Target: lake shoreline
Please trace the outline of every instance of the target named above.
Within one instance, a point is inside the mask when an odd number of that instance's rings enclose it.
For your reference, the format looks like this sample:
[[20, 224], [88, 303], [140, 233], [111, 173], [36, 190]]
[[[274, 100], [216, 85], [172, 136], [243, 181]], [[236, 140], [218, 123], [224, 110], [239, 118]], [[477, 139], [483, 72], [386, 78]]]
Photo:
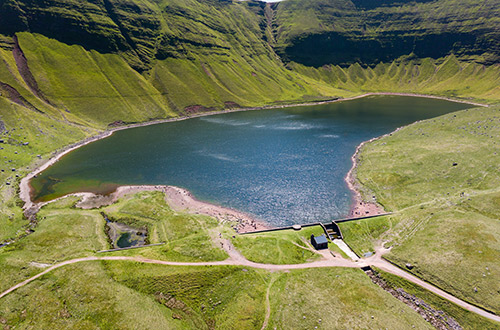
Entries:
[[398, 128], [392, 132], [371, 139], [363, 142], [357, 146], [355, 152], [351, 157], [352, 166], [344, 179], [349, 189], [353, 194], [353, 196], [349, 214], [350, 217], [358, 217], [369, 216], [387, 213], [383, 206], [377, 203], [374, 196], [372, 196], [373, 201], [369, 201], [364, 198], [361, 193], [360, 185], [356, 178], [356, 172], [359, 162], [359, 156], [362, 148], [367, 144], [393, 134], [403, 128], [404, 126]]
[[89, 192], [80, 192], [68, 194], [57, 198], [51, 201], [36, 203], [37, 209], [70, 196], [79, 197], [80, 201], [76, 203], [76, 207], [82, 209], [94, 209], [111, 205], [126, 195], [149, 191], [157, 191], [163, 193], [166, 202], [174, 212], [211, 216], [218, 219], [220, 223], [228, 223], [233, 229], [239, 233], [243, 233], [268, 229], [272, 229], [269, 225], [243, 212], [230, 208], [221, 206], [211, 203], [198, 200], [187, 190], [179, 187], [166, 185], [124, 185], [118, 187], [115, 191], [107, 195], [102, 195]]
[[[309, 106], [327, 104], [353, 100], [365, 97], [379, 95], [420, 97], [447, 100], [448, 101], [488, 107], [488, 105], [461, 100], [457, 100], [445, 97], [419, 94], [401, 93], [388, 93], [367, 93], [348, 98], [340, 98], [324, 101], [283, 105], [274, 105], [257, 107], [230, 109], [215, 111], [198, 113], [191, 115], [164, 119], [141, 123], [133, 124], [110, 128], [98, 134], [63, 148], [59, 151], [56, 150], [51, 158], [21, 179], [20, 186], [19, 196], [24, 203], [23, 209], [25, 214], [28, 219], [32, 218], [45, 203], [37, 203], [32, 201], [30, 181], [37, 175], [55, 163], [66, 154], [88, 144], [111, 136], [114, 132], [122, 130], [159, 124], [164, 123], [181, 121], [189, 119], [221, 114], [246, 111], [265, 110], [295, 107], [298, 106]], [[371, 214], [365, 212], [376, 212], [380, 211], [380, 207], [375, 206], [370, 203], [363, 202], [360, 194], [355, 185], [355, 180], [352, 176], [356, 166], [359, 149], [366, 143], [379, 138], [379, 137], [363, 142], [358, 146], [354, 155], [352, 156], [353, 166], [346, 176], [345, 180], [349, 188], [353, 193], [353, 203], [351, 207], [350, 215], [357, 215], [356, 211], [361, 215]]]

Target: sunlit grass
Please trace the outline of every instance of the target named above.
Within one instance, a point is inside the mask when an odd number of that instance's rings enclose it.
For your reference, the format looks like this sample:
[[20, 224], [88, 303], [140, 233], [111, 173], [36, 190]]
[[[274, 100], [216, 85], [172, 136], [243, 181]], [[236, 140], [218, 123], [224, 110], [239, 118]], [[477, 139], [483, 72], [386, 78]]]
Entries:
[[381, 222], [370, 223], [370, 220], [348, 225], [347, 233], [352, 232], [362, 233], [371, 243], [359, 243], [359, 238], [346, 235], [346, 239], [362, 250], [367, 248], [377, 240], [382, 239], [395, 246], [387, 258], [403, 267], [408, 263], [413, 265], [412, 272], [461, 298], [494, 311], [500, 311], [496, 279], [500, 273], [500, 251], [497, 243], [500, 239], [500, 229], [498, 225], [499, 206], [496, 202], [499, 193], [500, 179], [498, 164], [500, 160], [500, 118], [498, 106], [461, 111], [413, 124], [395, 133], [367, 145], [362, 149], [357, 175], [367, 196], [375, 195], [378, 201], [394, 214]]

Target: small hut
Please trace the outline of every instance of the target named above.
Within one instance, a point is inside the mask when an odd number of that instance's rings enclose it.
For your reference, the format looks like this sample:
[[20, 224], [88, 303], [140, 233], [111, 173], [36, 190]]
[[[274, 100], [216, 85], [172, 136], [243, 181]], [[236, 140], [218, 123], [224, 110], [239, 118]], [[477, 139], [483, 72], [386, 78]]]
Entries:
[[328, 241], [325, 235], [321, 235], [316, 237], [313, 235], [311, 235], [311, 243], [314, 247], [316, 250], [327, 249], [328, 247]]

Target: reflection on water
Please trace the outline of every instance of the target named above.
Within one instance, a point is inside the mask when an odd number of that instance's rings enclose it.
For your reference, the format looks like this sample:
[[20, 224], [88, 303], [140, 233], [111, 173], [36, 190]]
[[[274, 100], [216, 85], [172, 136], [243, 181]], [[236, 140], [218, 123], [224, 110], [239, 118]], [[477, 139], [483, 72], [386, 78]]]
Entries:
[[190, 190], [199, 198], [248, 212], [274, 225], [284, 225], [317, 221], [325, 221], [347, 215], [351, 201], [351, 194], [343, 180], [351, 165], [351, 157], [359, 143], [415, 121], [470, 107], [466, 105], [441, 100], [395, 96], [376, 96], [345, 102], [317, 106], [231, 113], [120, 131], [105, 139], [83, 147], [67, 155], [33, 181], [36, 198], [50, 198], [73, 191], [102, 191], [116, 184], [166, 184], [179, 186]]

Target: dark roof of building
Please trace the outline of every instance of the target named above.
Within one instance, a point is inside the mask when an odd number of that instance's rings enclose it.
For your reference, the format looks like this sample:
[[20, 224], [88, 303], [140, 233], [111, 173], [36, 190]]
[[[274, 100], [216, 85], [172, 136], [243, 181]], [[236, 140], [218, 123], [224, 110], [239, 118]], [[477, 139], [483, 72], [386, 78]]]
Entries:
[[328, 242], [328, 241], [325, 235], [321, 235], [319, 236], [315, 236], [314, 239], [317, 245], [318, 244], [327, 244]]

